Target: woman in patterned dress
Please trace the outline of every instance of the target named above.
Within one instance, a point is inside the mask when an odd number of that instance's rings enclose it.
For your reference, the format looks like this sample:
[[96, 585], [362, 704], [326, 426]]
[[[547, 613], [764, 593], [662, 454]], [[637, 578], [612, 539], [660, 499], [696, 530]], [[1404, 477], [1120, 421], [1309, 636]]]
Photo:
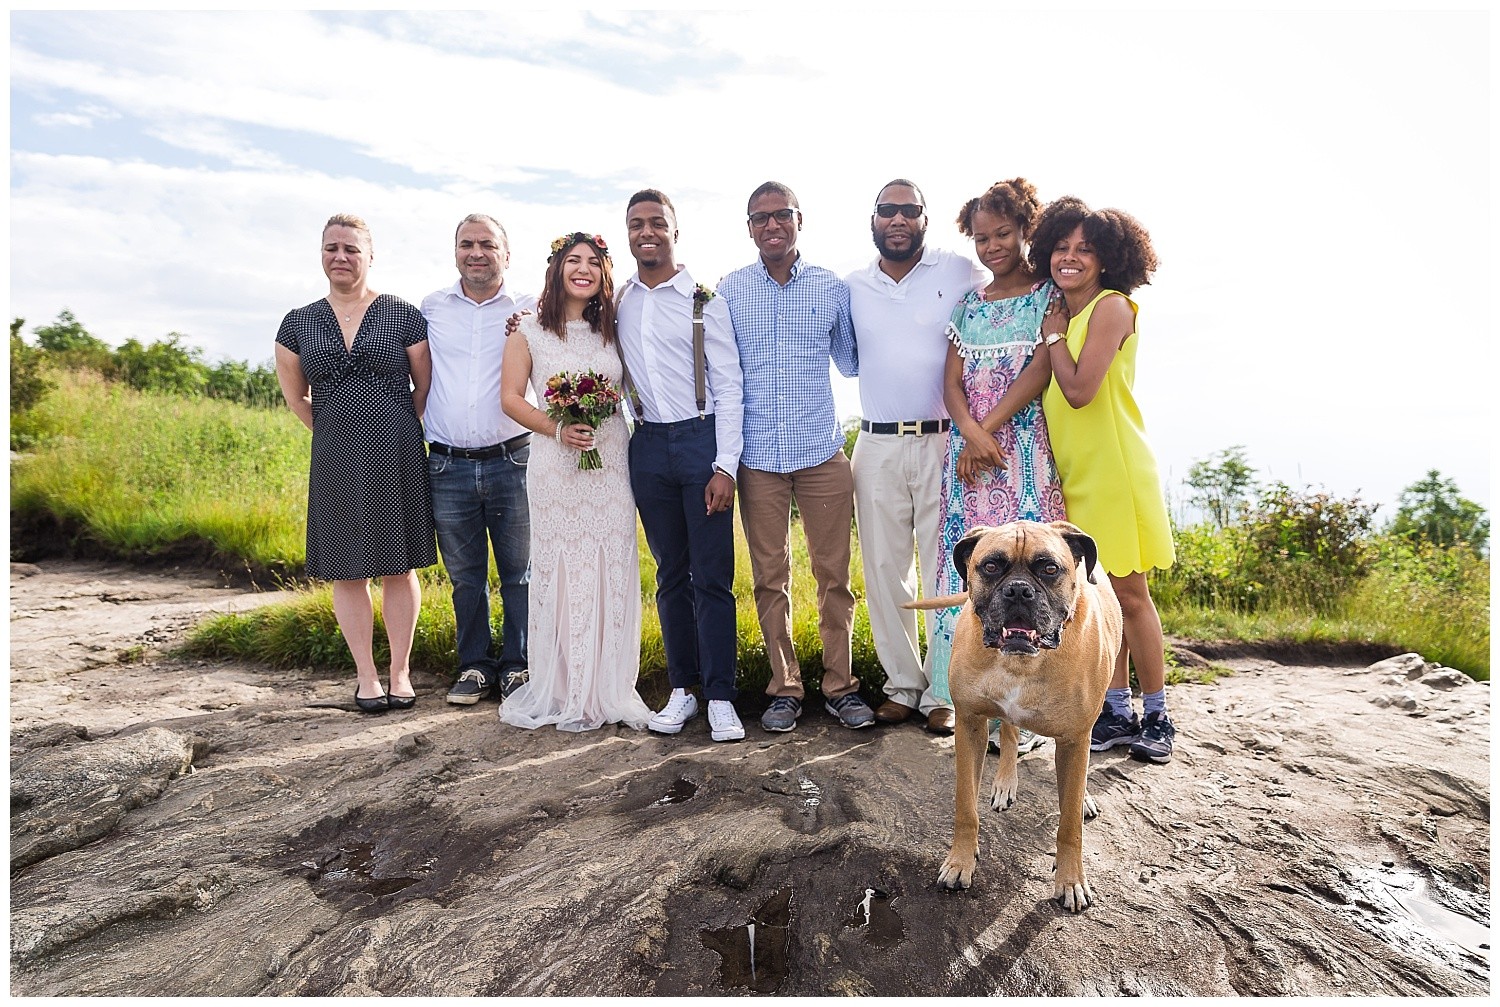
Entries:
[[[528, 468], [527, 490], [531, 516], [531, 574], [528, 630], [530, 672], [528, 682], [501, 703], [500, 720], [525, 729], [551, 724], [564, 731], [586, 731], [613, 722], [643, 730], [652, 713], [636, 691], [640, 655], [641, 593], [635, 510], [627, 463], [628, 431], [619, 411], [594, 428], [582, 423], [560, 424], [524, 398], [528, 380], [542, 402], [548, 379], [558, 373], [594, 371], [620, 386], [623, 366], [615, 345], [614, 300], [610, 258], [602, 237], [576, 232], [555, 241], [536, 315], [521, 317], [516, 337], [507, 340], [502, 366], [500, 403], [507, 415], [540, 436], [534, 440]], [[579, 469], [579, 452], [596, 448], [603, 466], [592, 470]]]
[[[997, 526], [1014, 520], [1051, 521], [1066, 517], [1039, 397], [1050, 375], [1045, 354], [1036, 354], [1042, 318], [1056, 289], [1045, 278], [1039, 284], [1027, 261], [1025, 244], [1040, 208], [1034, 185], [1022, 177], [997, 183], [964, 205], [957, 219], [960, 232], [973, 239], [977, 256], [994, 276], [988, 285], [966, 295], [955, 309], [947, 329], [950, 346], [945, 378], [945, 402], [953, 422], [942, 488], [946, 508], [939, 555], [945, 559], [936, 588], [938, 595], [961, 592], [964, 586], [950, 559], [954, 545], [975, 525]], [[939, 610], [934, 626], [932, 677], [934, 694], [948, 700], [948, 666], [958, 609]], [[1022, 752], [1036, 747], [1042, 741], [1021, 731]]]
[[[312, 432], [307, 518], [307, 573], [333, 582], [334, 613], [357, 668], [356, 706], [367, 714], [413, 707], [416, 698], [410, 680], [409, 656], [420, 604], [420, 586], [414, 570], [437, 562], [421, 421], [431, 377], [425, 319], [415, 307], [392, 295], [378, 294], [367, 283], [374, 250], [368, 225], [358, 216], [339, 214], [329, 219], [323, 231], [322, 265], [329, 282], [328, 296], [286, 314], [275, 341], [278, 380], [289, 408]], [[382, 578], [382, 611], [391, 653], [389, 694], [382, 687], [373, 656], [372, 576]]]

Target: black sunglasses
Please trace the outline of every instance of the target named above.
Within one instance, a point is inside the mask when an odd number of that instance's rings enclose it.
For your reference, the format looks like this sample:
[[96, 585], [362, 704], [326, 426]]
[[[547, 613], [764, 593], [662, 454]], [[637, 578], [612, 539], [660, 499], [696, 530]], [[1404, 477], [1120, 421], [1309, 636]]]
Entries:
[[875, 207], [875, 213], [880, 217], [886, 219], [893, 219], [898, 213], [908, 220], [915, 220], [923, 214], [924, 208], [921, 204], [878, 203]]
[[772, 218], [782, 224], [791, 223], [798, 211], [797, 208], [792, 207], [769, 212], [758, 212], [749, 214], [747, 219], [753, 227], [762, 227]]

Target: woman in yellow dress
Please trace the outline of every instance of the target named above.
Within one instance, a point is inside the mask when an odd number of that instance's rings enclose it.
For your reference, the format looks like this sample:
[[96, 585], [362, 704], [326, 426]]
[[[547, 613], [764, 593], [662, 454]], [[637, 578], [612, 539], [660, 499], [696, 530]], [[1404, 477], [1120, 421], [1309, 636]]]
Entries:
[[[1105, 703], [1092, 733], [1091, 749], [1098, 751], [1128, 743], [1132, 757], [1161, 764], [1171, 759], [1175, 730], [1165, 709], [1164, 633], [1147, 585], [1146, 571], [1171, 566], [1175, 551], [1160, 479], [1133, 393], [1137, 344], [1135, 303], [1126, 295], [1148, 282], [1158, 263], [1147, 232], [1132, 216], [1114, 209], [1093, 210], [1073, 196], [1048, 204], [1038, 221], [1030, 254], [1034, 271], [1050, 276], [1062, 295], [1041, 326], [1053, 375], [1042, 401], [1069, 520], [1093, 537], [1124, 615], [1124, 642]], [[1128, 675], [1132, 657], [1143, 695], [1144, 718], [1138, 719], [1132, 707]]]

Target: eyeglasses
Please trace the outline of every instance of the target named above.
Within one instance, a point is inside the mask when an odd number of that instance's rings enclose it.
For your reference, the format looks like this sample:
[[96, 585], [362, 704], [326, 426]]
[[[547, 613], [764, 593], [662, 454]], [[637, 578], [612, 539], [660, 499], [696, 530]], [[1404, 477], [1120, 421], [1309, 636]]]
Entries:
[[893, 219], [898, 213], [908, 220], [915, 220], [923, 214], [924, 208], [921, 204], [878, 203], [875, 207], [875, 213], [880, 217], [886, 219]]
[[798, 212], [797, 208], [791, 207], [769, 212], [758, 212], [749, 214], [747, 218], [752, 227], [764, 227], [772, 217], [781, 224], [791, 223]]

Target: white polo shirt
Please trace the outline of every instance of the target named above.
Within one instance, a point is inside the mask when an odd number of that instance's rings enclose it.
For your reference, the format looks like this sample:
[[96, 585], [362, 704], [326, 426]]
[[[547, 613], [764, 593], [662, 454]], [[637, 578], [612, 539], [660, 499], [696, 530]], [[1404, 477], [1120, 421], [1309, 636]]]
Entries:
[[[680, 266], [674, 277], [652, 288], [641, 282], [637, 272], [623, 285], [617, 299], [618, 333], [626, 367], [639, 395], [646, 422], [670, 423], [697, 417], [693, 352], [693, 296], [695, 284], [686, 268]], [[743, 442], [742, 374], [728, 307], [717, 295], [704, 306], [705, 376], [706, 411], [714, 415], [716, 443], [715, 464], [733, 477], [737, 470]]]
[[[466, 296], [460, 279], [451, 287], [434, 292], [423, 299], [420, 310], [428, 322], [428, 339], [432, 365], [432, 382], [424, 417], [426, 439], [455, 447], [474, 449], [491, 447], [528, 431], [501, 411], [499, 384], [508, 317], [520, 310], [536, 310], [536, 298], [531, 295], [511, 295], [503, 282], [497, 295], [480, 304]], [[535, 397], [528, 384], [526, 398], [535, 404]]]
[[875, 422], [940, 419], [949, 416], [942, 397], [948, 345], [944, 329], [963, 295], [987, 283], [986, 272], [964, 255], [927, 246], [917, 264], [898, 284], [880, 269], [880, 259], [845, 278], [851, 293], [851, 309], [858, 349], [861, 408], [864, 420]]

